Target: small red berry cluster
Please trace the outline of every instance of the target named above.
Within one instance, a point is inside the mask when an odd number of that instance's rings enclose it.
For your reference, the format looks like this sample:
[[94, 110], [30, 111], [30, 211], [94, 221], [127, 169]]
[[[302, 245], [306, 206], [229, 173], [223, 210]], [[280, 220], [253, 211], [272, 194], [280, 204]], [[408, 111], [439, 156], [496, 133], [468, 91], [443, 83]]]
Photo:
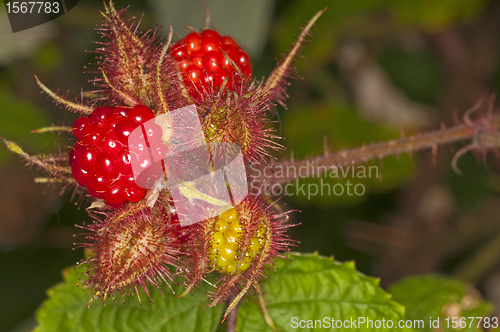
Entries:
[[[172, 55], [178, 63], [179, 68], [184, 75], [184, 81], [191, 95], [197, 97], [213, 88], [216, 92], [218, 87], [220, 88], [224, 80], [228, 79], [227, 87], [230, 88], [241, 79], [250, 79], [252, 75], [251, 64], [250, 60], [247, 54], [231, 37], [227, 36], [221, 37], [218, 32], [211, 30], [205, 30], [200, 33], [192, 32], [175, 44], [172, 50]], [[243, 77], [237, 74], [237, 70], [224, 54], [224, 53], [229, 57], [238, 68], [243, 75]]]
[[118, 106], [113, 108], [101, 107], [94, 110], [89, 117], [80, 117], [74, 122], [72, 132], [78, 140], [70, 154], [70, 161], [72, 173], [77, 182], [88, 189], [89, 194], [94, 197], [102, 199], [110, 206], [118, 207], [126, 202], [139, 202], [145, 195], [145, 190], [136, 184], [132, 171], [131, 160], [128, 147], [128, 137], [133, 130], [147, 121], [154, 118], [154, 114], [147, 106], [139, 105], [131, 109], [124, 106]]

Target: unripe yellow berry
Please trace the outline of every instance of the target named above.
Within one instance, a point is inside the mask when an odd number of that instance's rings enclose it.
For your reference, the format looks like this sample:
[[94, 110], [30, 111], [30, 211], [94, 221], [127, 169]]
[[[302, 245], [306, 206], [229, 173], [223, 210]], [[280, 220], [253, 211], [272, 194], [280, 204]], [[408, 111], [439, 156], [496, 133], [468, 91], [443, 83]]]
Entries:
[[219, 255], [223, 256], [227, 261], [235, 260], [234, 259], [236, 255], [236, 251], [233, 247], [229, 246], [225, 246], [219, 250]]
[[252, 238], [251, 241], [249, 248], [251, 252], [256, 253], [259, 251], [262, 246], [262, 245], [259, 238]]
[[250, 263], [244, 262], [243, 261], [240, 265], [238, 270], [241, 272], [245, 271], [246, 270], [250, 267]]
[[239, 239], [239, 234], [231, 230], [227, 230], [224, 234], [224, 237], [227, 243], [232, 245], [236, 244], [238, 239]]
[[235, 272], [236, 270], [236, 265], [231, 264], [226, 266], [225, 271], [227, 274], [231, 274]]
[[239, 221], [238, 217], [237, 212], [233, 207], [232, 209], [228, 210], [221, 214], [220, 218], [228, 223], [232, 223], [235, 221]]
[[221, 268], [223, 268], [227, 266], [228, 264], [229, 266], [229, 262], [223, 255], [219, 255], [217, 259], [217, 266]]
[[214, 229], [214, 231], [225, 232], [227, 230], [228, 226], [227, 222], [224, 219], [220, 218], [216, 223]]
[[236, 233], [242, 233], [242, 228], [239, 222], [237, 221], [236, 221], [229, 224], [228, 225], [228, 230], [230, 230]]
[[224, 236], [222, 232], [214, 232], [212, 236], [212, 247], [215, 248], [219, 248], [223, 245], [225, 241]]
[[[213, 262], [215, 270], [228, 274], [232, 274], [237, 272], [243, 272], [249, 268], [253, 260], [257, 255], [264, 244], [265, 225], [260, 225], [255, 234], [251, 239], [248, 248], [239, 248], [243, 231], [236, 209], [233, 209], [223, 212], [215, 223], [211, 238], [211, 245], [209, 251], [209, 259]], [[244, 256], [237, 257], [237, 252]], [[240, 257], [244, 258], [239, 262]]]

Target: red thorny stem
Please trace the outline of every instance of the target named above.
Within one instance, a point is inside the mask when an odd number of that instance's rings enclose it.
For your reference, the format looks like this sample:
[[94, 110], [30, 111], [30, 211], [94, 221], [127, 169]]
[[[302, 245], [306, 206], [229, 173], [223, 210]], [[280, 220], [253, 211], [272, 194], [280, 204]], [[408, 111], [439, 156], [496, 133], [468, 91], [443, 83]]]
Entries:
[[260, 165], [260, 172], [258, 177], [254, 176], [252, 180], [259, 184], [276, 185], [289, 182], [300, 177], [297, 173], [291, 174], [282, 171], [283, 176], [278, 177], [274, 176], [274, 172], [281, 168], [291, 167], [295, 168], [306, 167], [309, 175], [313, 168], [323, 167], [322, 172], [330, 168], [353, 165], [388, 156], [431, 148], [435, 154], [438, 146], [464, 140], [471, 140], [470, 144], [457, 151], [452, 161], [452, 166], [455, 171], [460, 174], [459, 170], [456, 166], [459, 157], [468, 151], [475, 149], [486, 149], [500, 146], [500, 115], [493, 116], [490, 114], [483, 119], [475, 122], [470, 121], [469, 115], [479, 108], [480, 103], [464, 114], [464, 124], [459, 125], [430, 132], [384, 142], [375, 143], [360, 147], [332, 153], [326, 150], [323, 155], [303, 160], [293, 160], [272, 161], [267, 165]]

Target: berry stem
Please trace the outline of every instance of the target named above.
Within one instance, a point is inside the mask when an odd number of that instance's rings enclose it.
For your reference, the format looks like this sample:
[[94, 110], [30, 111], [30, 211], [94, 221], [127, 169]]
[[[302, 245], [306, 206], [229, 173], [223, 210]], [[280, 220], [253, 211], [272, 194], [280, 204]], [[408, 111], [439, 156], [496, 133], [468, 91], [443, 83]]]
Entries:
[[73, 111], [79, 112], [83, 114], [87, 114], [87, 115], [92, 113], [93, 109], [87, 106], [81, 105], [70, 101], [61, 97], [48, 88], [42, 83], [40, 81], [36, 75], [35, 76], [35, 77], [40, 88], [56, 101], [56, 103], [60, 103], [64, 105], [69, 109]]
[[169, 108], [166, 101], [166, 97], [164, 91], [163, 83], [161, 77], [161, 68], [172, 40], [173, 36], [173, 30], [171, 24], [169, 23], [170, 30], [167, 42], [163, 48], [158, 62], [157, 69], [156, 82], [161, 108], [162, 108], [161, 113], [165, 113], [169, 112]]
[[135, 99], [123, 92], [117, 89], [112, 85], [107, 76], [103, 68], [100, 68], [103, 78], [106, 84], [120, 97], [123, 102], [130, 106], [133, 106], [141, 104], [140, 101]]
[[301, 46], [304, 42], [306, 37], [310, 31], [312, 27], [321, 15], [326, 11], [327, 7], [322, 10], [317, 12], [313, 17], [308, 23], [302, 32], [290, 51], [285, 58], [278, 67], [276, 67], [268, 78], [265, 84], [261, 93], [265, 95], [269, 93], [276, 88], [281, 80], [285, 77], [293, 59], [297, 54]]
[[25, 152], [15, 143], [2, 138], [8, 149], [13, 152], [19, 155], [29, 163], [27, 164], [34, 164], [44, 169], [49, 172], [54, 173], [60, 173], [71, 174], [71, 169], [68, 167], [55, 165], [51, 163], [44, 160], [39, 156], [34, 156], [30, 155]]
[[210, 27], [211, 15], [209, 7], [206, 2], [207, 1], [202, 0], [201, 3], [202, 7], [203, 5], [205, 15], [204, 24], [204, 30], [209, 29]]
[[55, 132], [59, 131], [70, 132], [72, 129], [72, 127], [62, 126], [52, 126], [48, 127], [45, 127], [37, 129], [32, 130], [31, 133], [38, 133]]
[[259, 183], [265, 183], [269, 185], [285, 183], [300, 177], [298, 174], [288, 174], [278, 177], [269, 174], [276, 172], [275, 170], [291, 167], [298, 169], [305, 166], [310, 172], [315, 167], [324, 167], [329, 168], [345, 166], [366, 162], [378, 158], [431, 148], [435, 155], [438, 146], [464, 140], [473, 140], [470, 144], [457, 152], [457, 158], [453, 159], [453, 167], [456, 171], [456, 164], [458, 157], [468, 150], [492, 148], [500, 146], [500, 134], [498, 130], [500, 126], [500, 116], [494, 116], [483, 120], [475, 124], [466, 119], [466, 124], [463, 124], [426, 133], [388, 141], [375, 143], [357, 148], [331, 153], [325, 149], [324, 155], [302, 160], [294, 160], [294, 159], [272, 162], [261, 169], [266, 168], [266, 172], [260, 172], [258, 177], [251, 179]]
[[34, 178], [34, 180], [35, 183], [65, 183], [76, 184], [76, 181], [73, 179], [68, 178], [64, 179], [58, 178], [38, 177]]
[[227, 321], [227, 332], [236, 332], [237, 324], [237, 320], [239, 308], [239, 302], [238, 304], [234, 309], [229, 315]]
[[278, 332], [277, 328], [276, 328], [267, 308], [262, 288], [256, 280], [255, 282], [255, 286], [260, 307], [266, 323], [274, 332]]

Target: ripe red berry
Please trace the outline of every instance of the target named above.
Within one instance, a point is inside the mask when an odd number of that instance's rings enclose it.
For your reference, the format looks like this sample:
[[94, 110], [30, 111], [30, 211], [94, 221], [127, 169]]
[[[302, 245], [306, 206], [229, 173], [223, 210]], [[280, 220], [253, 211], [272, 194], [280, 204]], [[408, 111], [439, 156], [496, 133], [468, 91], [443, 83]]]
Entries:
[[80, 139], [84, 137], [85, 128], [91, 124], [91, 122], [89, 118], [85, 117], [80, 117], [74, 122], [72, 131], [75, 137], [78, 137], [76, 138]]
[[221, 37], [219, 33], [215, 31], [210, 29], [205, 29], [207, 30], [202, 31], [201, 36], [205, 38], [208, 37], [212, 37], [218, 39], [222, 38]]
[[178, 65], [179, 69], [184, 75], [184, 81], [190, 93], [193, 97], [198, 97], [208, 91], [217, 92], [226, 78], [228, 79], [226, 87], [231, 90], [234, 84], [241, 80], [248, 80], [252, 77], [252, 72], [250, 60], [246, 53], [231, 37], [225, 36], [221, 37], [216, 31], [207, 29], [200, 33], [194, 32], [190, 33], [183, 39], [176, 43], [172, 49], [172, 55], [175, 59]]
[[128, 113], [127, 118], [128, 118], [134, 121], [139, 124], [142, 124], [147, 121], [153, 118], [154, 118], [154, 114], [152, 112], [148, 107], [142, 105], [138, 105], [140, 106], [137, 106]]
[[[90, 195], [96, 198], [104, 199], [107, 204], [114, 207], [122, 205], [127, 201], [138, 202], [145, 196], [146, 190], [137, 186], [133, 175], [128, 148], [128, 137], [133, 130], [144, 123], [154, 118], [154, 113], [147, 107], [143, 105], [138, 105], [131, 109], [124, 106], [118, 106], [113, 108], [101, 107], [95, 109], [89, 117], [81, 117], [76, 120], [73, 126], [73, 132], [78, 141], [70, 153], [69, 160], [74, 178], [79, 184], [87, 188]], [[162, 128], [155, 124], [148, 124], [146, 130], [148, 140], [161, 147]]]
[[105, 107], [100, 107], [96, 109], [95, 109], [90, 116], [90, 119], [93, 124], [98, 126], [103, 125], [106, 120], [113, 112], [113, 110], [109, 108]]

